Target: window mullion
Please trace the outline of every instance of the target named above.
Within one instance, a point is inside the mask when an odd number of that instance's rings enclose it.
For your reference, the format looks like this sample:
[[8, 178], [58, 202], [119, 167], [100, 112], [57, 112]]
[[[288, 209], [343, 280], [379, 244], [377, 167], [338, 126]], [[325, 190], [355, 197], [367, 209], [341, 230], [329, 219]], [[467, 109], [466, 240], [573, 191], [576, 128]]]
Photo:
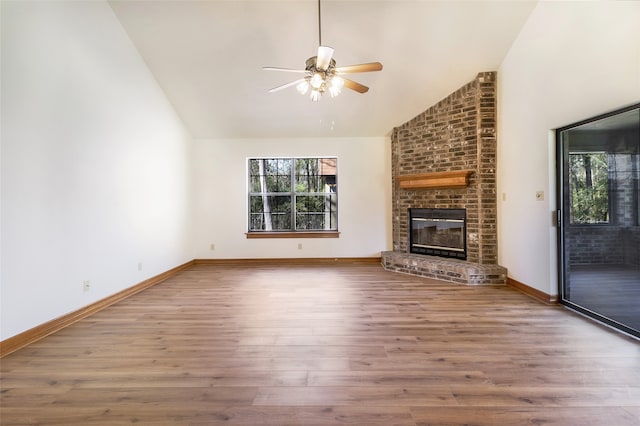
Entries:
[[290, 190], [291, 200], [291, 219], [292, 229], [297, 232], [296, 215], [296, 205], [297, 201], [296, 196], [296, 191], [295, 189], [297, 184], [295, 178], [296, 160], [292, 158], [292, 166], [290, 171], [291, 175], [291, 186]]

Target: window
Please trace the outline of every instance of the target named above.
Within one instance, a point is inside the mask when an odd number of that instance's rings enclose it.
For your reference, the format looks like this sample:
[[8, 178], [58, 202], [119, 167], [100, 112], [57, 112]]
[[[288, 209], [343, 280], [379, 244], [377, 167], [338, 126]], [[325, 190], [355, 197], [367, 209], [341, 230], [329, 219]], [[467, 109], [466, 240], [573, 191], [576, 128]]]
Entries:
[[248, 233], [285, 232], [300, 232], [337, 231], [337, 158], [254, 158], [248, 160]]
[[609, 223], [609, 199], [608, 156], [605, 152], [584, 152], [582, 153], [569, 153], [569, 167], [571, 215], [571, 224], [604, 224]]

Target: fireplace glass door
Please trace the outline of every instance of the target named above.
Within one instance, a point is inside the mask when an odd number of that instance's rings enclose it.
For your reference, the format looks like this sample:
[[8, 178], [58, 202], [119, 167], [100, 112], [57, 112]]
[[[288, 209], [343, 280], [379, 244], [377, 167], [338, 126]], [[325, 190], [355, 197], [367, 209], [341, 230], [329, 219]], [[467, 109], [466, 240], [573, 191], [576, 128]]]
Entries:
[[466, 209], [447, 209], [413, 208], [409, 210], [410, 226], [410, 252], [414, 253], [466, 260]]
[[640, 223], [639, 219], [640, 197], [640, 105], [634, 106], [557, 130], [559, 199], [558, 226], [560, 249], [560, 294], [562, 303], [585, 314], [636, 336], [640, 336]]

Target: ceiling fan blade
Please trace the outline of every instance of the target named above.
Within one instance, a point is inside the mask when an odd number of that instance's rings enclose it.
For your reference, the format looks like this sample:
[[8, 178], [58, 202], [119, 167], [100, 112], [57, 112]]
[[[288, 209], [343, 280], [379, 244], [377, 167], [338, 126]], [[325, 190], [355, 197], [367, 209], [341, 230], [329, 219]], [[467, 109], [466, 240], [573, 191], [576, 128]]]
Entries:
[[269, 90], [269, 93], [271, 93], [282, 90], [289, 87], [296, 85], [306, 80], [303, 78], [278, 86], [273, 88]]
[[369, 89], [368, 87], [349, 79], [343, 78], [344, 82], [344, 87], [351, 89], [360, 93], [366, 93]]
[[280, 71], [298, 73], [304, 73], [308, 71], [304, 70], [292, 69], [287, 68], [273, 67], [264, 67], [261, 69], [271, 71]]
[[382, 70], [383, 66], [380, 62], [370, 62], [372, 63], [367, 63], [337, 67], [334, 69], [337, 74], [367, 72], [378, 71]]
[[316, 64], [316, 68], [320, 70], [327, 70], [331, 62], [332, 57], [334, 50], [333, 48], [326, 46], [319, 46], [317, 55]]

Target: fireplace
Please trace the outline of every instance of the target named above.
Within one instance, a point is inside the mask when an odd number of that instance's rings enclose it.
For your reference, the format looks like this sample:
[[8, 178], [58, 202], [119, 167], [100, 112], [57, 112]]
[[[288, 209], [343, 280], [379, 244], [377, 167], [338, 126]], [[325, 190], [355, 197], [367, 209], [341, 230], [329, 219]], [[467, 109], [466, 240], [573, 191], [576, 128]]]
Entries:
[[466, 209], [442, 209], [420, 208], [409, 208], [410, 238], [409, 251], [412, 253], [466, 260]]
[[[393, 250], [380, 253], [385, 270], [469, 285], [505, 285], [508, 271], [498, 264], [496, 177], [497, 143], [497, 76], [495, 72], [478, 73], [476, 78], [408, 121], [393, 129], [391, 137], [392, 221]], [[456, 235], [452, 242], [447, 239], [446, 249], [441, 248], [444, 244], [421, 241], [428, 221], [410, 221], [410, 209], [418, 207], [465, 209], [460, 217], [440, 217], [428, 216], [421, 219], [456, 219], [464, 222], [430, 221], [437, 223], [430, 231], [443, 230], [447, 226], [446, 232]], [[460, 173], [471, 170], [467, 180], [449, 179], [452, 172]], [[415, 232], [411, 229], [412, 223], [416, 228]]]

